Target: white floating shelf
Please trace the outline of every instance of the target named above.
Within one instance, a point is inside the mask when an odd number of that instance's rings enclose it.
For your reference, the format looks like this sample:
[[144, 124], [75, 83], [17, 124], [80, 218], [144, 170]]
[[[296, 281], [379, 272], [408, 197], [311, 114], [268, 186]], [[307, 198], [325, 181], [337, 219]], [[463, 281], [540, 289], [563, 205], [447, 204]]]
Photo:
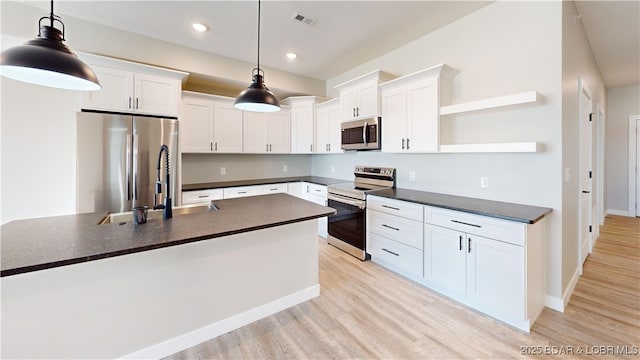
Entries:
[[537, 91], [530, 91], [526, 92], [509, 95], [464, 103], [440, 107], [440, 115], [447, 115], [458, 114], [473, 111], [491, 109], [506, 106], [530, 103], [535, 103], [540, 100], [540, 96]]
[[476, 144], [460, 144], [440, 145], [440, 152], [443, 153], [530, 153], [541, 152], [543, 149], [543, 144], [535, 142], [516, 142], [512, 143], [498, 143]]

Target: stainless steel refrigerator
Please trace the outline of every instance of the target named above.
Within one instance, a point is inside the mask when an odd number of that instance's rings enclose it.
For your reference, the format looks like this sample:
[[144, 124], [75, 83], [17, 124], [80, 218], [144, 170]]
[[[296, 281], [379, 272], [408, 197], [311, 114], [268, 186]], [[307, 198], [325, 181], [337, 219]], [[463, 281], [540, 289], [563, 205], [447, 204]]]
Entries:
[[94, 112], [78, 112], [77, 117], [77, 173], [77, 195], [76, 200], [78, 213], [106, 211], [113, 213], [129, 211], [134, 207], [147, 205], [152, 209], [156, 190], [157, 170], [161, 145], [167, 145], [169, 149], [169, 160], [171, 191], [166, 191], [166, 159], [162, 157], [160, 179], [164, 194], [169, 196], [176, 202], [178, 192], [178, 120], [174, 119]]

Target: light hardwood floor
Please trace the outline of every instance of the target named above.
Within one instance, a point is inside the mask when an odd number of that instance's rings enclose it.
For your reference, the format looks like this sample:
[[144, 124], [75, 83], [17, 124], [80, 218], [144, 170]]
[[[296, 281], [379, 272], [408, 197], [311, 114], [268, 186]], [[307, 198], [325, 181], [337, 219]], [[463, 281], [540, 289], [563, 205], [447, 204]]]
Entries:
[[[519, 357], [528, 349], [530, 357], [541, 358], [530, 351], [550, 354], [567, 353], [553, 358], [578, 358], [578, 346], [582, 346], [583, 356], [596, 354], [614, 357], [620, 350], [615, 345], [628, 345], [627, 354], [633, 354], [640, 345], [640, 219], [609, 215], [592, 252], [585, 263], [583, 276], [579, 280], [565, 313], [561, 313], [545, 308], [529, 334], [523, 332], [470, 309], [370, 262], [360, 262], [321, 241], [320, 248], [320, 275], [321, 293], [319, 297], [174, 355], [168, 359], [372, 359], [377, 358], [392, 359], [459, 358], [505, 359]], [[621, 356], [630, 359], [639, 356]]]

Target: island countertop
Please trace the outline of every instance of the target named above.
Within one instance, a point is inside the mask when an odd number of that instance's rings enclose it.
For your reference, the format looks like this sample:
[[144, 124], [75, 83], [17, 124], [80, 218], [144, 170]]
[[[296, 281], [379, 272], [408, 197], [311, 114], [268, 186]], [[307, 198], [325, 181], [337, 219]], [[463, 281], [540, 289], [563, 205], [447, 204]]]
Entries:
[[51, 217], [13, 221], [1, 226], [1, 277], [123, 255], [220, 237], [324, 217], [334, 213], [334, 209], [316, 204], [285, 194], [272, 194], [260, 196], [219, 200], [214, 203], [220, 210], [177, 216], [167, 220], [154, 219], [144, 224], [136, 225], [131, 221], [124, 224], [98, 224], [107, 214], [95, 213]]

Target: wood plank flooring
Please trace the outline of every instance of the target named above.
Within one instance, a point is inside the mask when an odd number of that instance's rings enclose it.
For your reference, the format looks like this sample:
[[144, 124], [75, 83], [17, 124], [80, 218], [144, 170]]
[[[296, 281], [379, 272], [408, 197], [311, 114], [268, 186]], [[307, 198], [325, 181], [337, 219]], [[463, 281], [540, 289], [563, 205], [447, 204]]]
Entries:
[[[370, 262], [361, 262], [322, 242], [320, 246], [320, 275], [321, 293], [319, 297], [173, 355], [169, 359], [419, 359], [467, 358], [500, 359], [523, 357], [523, 347], [529, 346], [529, 357], [540, 358], [539, 353], [550, 355], [567, 352], [553, 358], [579, 358], [577, 347], [582, 346], [583, 354], [634, 359], [640, 342], [640, 219], [609, 215], [592, 252], [585, 263], [583, 275], [579, 281], [564, 314], [545, 308], [529, 334], [523, 332], [468, 308]], [[629, 345], [622, 357], [615, 345]], [[614, 346], [604, 349], [599, 346]]]

